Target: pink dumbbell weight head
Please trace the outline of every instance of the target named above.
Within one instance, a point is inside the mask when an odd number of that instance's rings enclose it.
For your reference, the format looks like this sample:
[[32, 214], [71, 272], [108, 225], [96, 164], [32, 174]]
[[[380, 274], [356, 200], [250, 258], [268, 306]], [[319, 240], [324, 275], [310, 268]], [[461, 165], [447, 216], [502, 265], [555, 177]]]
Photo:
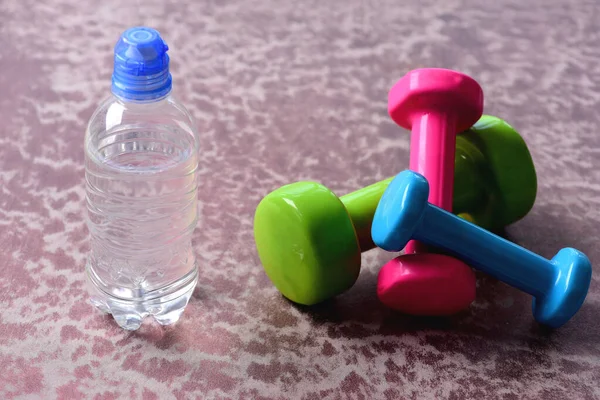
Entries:
[[[452, 211], [456, 141], [456, 135], [468, 129], [478, 121], [483, 111], [483, 93], [479, 84], [471, 78], [456, 71], [432, 68], [412, 70], [400, 79], [388, 93], [388, 112], [392, 119], [403, 128], [411, 130], [410, 169], [426, 177], [430, 185], [428, 202], [448, 211]], [[417, 315], [446, 315], [455, 313], [467, 307], [475, 299], [475, 276], [471, 268], [461, 261], [449, 256], [432, 252], [416, 241], [410, 241], [405, 249], [405, 255], [399, 257], [395, 268], [381, 269], [378, 279], [378, 296], [383, 303], [396, 310]]]

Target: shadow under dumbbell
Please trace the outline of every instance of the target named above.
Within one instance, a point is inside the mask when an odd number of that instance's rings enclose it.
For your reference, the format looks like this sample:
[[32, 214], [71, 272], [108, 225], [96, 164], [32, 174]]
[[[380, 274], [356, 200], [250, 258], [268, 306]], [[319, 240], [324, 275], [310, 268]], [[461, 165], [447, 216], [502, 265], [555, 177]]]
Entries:
[[337, 323], [346, 322], [369, 323], [375, 322], [382, 310], [381, 304], [379, 304], [376, 294], [376, 277], [364, 270], [354, 286], [345, 293], [334, 298], [329, 299], [321, 303], [310, 306], [299, 305], [288, 300], [288, 303], [299, 311], [308, 316], [317, 324], [332, 322]]
[[336, 328], [342, 335], [352, 337], [365, 337], [376, 334], [389, 335], [401, 335], [406, 333], [424, 330], [435, 330], [444, 331], [453, 329], [458, 321], [465, 317], [469, 312], [462, 313], [447, 317], [440, 317], [412, 316], [389, 309], [380, 302], [377, 296], [377, 274], [367, 269], [363, 269], [361, 275], [354, 286], [347, 292], [334, 298], [313, 306], [305, 306], [286, 301], [297, 310], [310, 318], [314, 324], [320, 326], [329, 324], [333, 326], [343, 324], [342, 328]]
[[355, 338], [366, 338], [373, 335], [400, 336], [420, 331], [451, 331], [457, 327], [458, 321], [468, 315], [468, 311], [451, 316], [444, 317], [426, 316], [414, 316], [405, 314], [386, 308], [379, 303], [377, 297], [373, 295], [373, 303], [371, 309], [353, 307], [354, 302], [346, 303], [344, 299], [332, 299], [317, 305], [309, 307], [293, 304], [295, 308], [310, 318], [314, 324], [318, 326], [328, 325], [340, 336]]
[[[349, 291], [333, 299], [311, 307], [289, 303], [318, 326], [326, 326], [330, 335], [354, 338], [366, 338], [378, 335], [402, 337], [420, 332], [437, 347], [459, 352], [474, 358], [480, 357], [488, 349], [501, 349], [505, 346], [524, 346], [535, 354], [559, 350], [568, 354], [600, 354], [596, 346], [600, 339], [600, 327], [597, 323], [597, 317], [600, 313], [599, 305], [588, 298], [578, 313], [562, 328], [552, 329], [538, 323], [532, 315], [532, 296], [476, 270], [477, 284], [476, 299], [467, 310], [448, 317], [422, 317], [406, 315], [387, 308], [377, 298], [377, 276], [380, 266], [396, 255], [375, 251], [374, 256], [369, 255], [357, 282]], [[496, 234], [546, 258], [551, 258], [563, 247], [572, 246], [586, 253], [592, 261], [598, 251], [589, 238], [583, 237], [581, 227], [574, 221], [563, 221], [562, 225], [547, 215], [533, 214], [517, 225]], [[596, 293], [600, 289], [596, 283], [592, 282], [589, 293]], [[455, 344], [442, 343], [438, 333]], [[563, 229], [552, 230], [552, 226], [559, 226]], [[586, 226], [593, 231], [598, 229], [591, 226]]]
[[[600, 330], [596, 323], [599, 310], [595, 304], [585, 303], [580, 312], [567, 324], [559, 329], [552, 329], [535, 322], [531, 309], [531, 296], [483, 274], [477, 272], [478, 284], [477, 300], [467, 309], [455, 315], [444, 317], [410, 316], [387, 308], [380, 303], [376, 295], [375, 276], [369, 272], [353, 289], [343, 295], [314, 306], [302, 306], [286, 301], [309, 319], [316, 328], [326, 328], [328, 335], [333, 338], [359, 339], [369, 341], [381, 336], [389, 338], [418, 337], [420, 342], [436, 347], [441, 351], [463, 354], [467, 358], [475, 361], [484, 359], [494, 353], [505, 355], [515, 351], [515, 357], [529, 357], [548, 358], [548, 351], [574, 355], [595, 354], [600, 355], [597, 344], [600, 340]], [[387, 343], [401, 343], [393, 341]]]
[[[538, 349], [553, 348], [564, 348], [579, 354], [600, 354], [595, 345], [600, 339], [600, 327], [597, 323], [597, 316], [600, 312], [599, 305], [591, 300], [590, 294], [597, 293], [600, 288], [598, 284], [592, 279], [587, 298], [577, 314], [563, 326], [557, 329], [549, 328], [536, 322], [532, 313], [532, 297], [485, 274], [476, 271], [478, 286], [476, 300], [471, 308], [472, 317], [464, 328], [466, 332], [487, 332], [491, 341], [503, 338], [508, 341], [521, 341]], [[550, 260], [563, 247], [573, 247], [585, 253], [592, 263], [592, 269], [598, 271], [594, 266], [594, 259], [598, 258], [599, 249], [594, 242], [600, 231], [591, 221], [575, 219], [569, 216], [555, 217], [561, 214], [550, 205], [539, 206], [523, 220], [497, 235]]]

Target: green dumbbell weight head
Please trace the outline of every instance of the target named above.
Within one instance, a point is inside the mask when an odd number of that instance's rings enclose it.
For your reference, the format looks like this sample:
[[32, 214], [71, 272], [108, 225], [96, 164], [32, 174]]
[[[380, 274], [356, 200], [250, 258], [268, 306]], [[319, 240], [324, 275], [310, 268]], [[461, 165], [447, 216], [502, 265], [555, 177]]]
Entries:
[[489, 230], [497, 231], [523, 218], [533, 207], [537, 192], [537, 180], [535, 168], [531, 155], [524, 140], [515, 129], [502, 119], [484, 114], [471, 129], [457, 136], [453, 212]]

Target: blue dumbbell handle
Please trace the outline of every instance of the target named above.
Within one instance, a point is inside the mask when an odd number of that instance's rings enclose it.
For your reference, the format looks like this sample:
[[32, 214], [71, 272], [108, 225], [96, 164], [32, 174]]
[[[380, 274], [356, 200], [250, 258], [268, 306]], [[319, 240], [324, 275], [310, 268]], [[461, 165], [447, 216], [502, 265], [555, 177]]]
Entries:
[[584, 254], [573, 248], [562, 248], [550, 261], [544, 258], [427, 202], [428, 192], [428, 181], [422, 176], [406, 169], [392, 181], [381, 198], [374, 216], [372, 226], [372, 236], [374, 244], [388, 251], [400, 251], [409, 240], [413, 239], [444, 250], [476, 268], [494, 277], [533, 296], [532, 310], [537, 321], [553, 327], [558, 327], [564, 324], [579, 310], [588, 293], [592, 271], [590, 261]]
[[413, 233], [413, 238], [453, 254], [475, 268], [490, 275], [535, 297], [542, 296], [548, 292], [556, 279], [556, 268], [551, 261], [456, 216], [446, 211], [428, 203], [425, 208], [421, 222]]

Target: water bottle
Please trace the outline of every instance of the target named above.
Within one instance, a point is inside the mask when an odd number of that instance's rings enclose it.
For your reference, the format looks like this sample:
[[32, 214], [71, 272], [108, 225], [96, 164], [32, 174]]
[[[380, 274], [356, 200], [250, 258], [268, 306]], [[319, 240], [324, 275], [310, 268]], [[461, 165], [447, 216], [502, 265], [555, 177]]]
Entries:
[[156, 30], [145, 27], [134, 27], [123, 32], [114, 49], [114, 65], [112, 77], [111, 95], [100, 104], [89, 121], [85, 137], [85, 164], [87, 219], [91, 247], [86, 266], [86, 278], [90, 291], [90, 302], [103, 312], [110, 313], [121, 328], [137, 330], [145, 317], [151, 316], [162, 325], [172, 324], [180, 318], [196, 286], [198, 272], [191, 239], [197, 223], [197, 191], [198, 135], [192, 118], [188, 112], [172, 95], [172, 79], [169, 69], [168, 47]]

